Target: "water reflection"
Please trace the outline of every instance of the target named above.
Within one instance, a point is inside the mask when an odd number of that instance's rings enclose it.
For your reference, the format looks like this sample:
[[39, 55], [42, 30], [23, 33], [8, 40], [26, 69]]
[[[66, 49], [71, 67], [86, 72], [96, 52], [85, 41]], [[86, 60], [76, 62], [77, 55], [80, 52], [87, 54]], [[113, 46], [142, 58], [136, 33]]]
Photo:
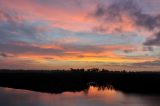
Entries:
[[54, 94], [35, 92], [26, 90], [22, 90], [7, 88], [0, 88], [0, 106], [156, 106], [160, 105], [160, 97], [156, 96], [137, 95], [129, 94], [125, 94], [119, 91], [117, 91], [113, 89], [101, 88], [90, 86], [88, 90], [86, 90], [79, 92], [66, 92], [59, 94]]

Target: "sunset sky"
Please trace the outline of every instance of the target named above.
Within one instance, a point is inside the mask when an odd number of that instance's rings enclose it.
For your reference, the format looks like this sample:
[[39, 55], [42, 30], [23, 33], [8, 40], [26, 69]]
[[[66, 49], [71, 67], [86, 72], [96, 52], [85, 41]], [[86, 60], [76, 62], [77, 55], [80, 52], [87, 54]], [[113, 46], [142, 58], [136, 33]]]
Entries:
[[125, 70], [146, 71], [150, 70], [153, 71], [160, 71], [160, 0], [0, 0], [0, 69], [59, 69], [82, 68], [102, 68], [116, 70], [120, 70], [127, 69]]

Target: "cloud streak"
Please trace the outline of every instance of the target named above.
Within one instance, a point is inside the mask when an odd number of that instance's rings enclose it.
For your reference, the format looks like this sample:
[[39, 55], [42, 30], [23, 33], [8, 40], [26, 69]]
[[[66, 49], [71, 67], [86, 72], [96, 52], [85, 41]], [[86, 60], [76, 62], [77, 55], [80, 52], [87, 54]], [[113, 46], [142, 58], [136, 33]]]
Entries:
[[2, 52], [0, 53], [0, 57], [6, 58], [10, 57], [14, 57], [14, 55]]
[[160, 60], [157, 60], [153, 61], [148, 61], [140, 63], [135, 63], [131, 65], [138, 66], [139, 66], [142, 67], [140, 66], [146, 67], [144, 66], [150, 67], [154, 66], [158, 67], [160, 64]]

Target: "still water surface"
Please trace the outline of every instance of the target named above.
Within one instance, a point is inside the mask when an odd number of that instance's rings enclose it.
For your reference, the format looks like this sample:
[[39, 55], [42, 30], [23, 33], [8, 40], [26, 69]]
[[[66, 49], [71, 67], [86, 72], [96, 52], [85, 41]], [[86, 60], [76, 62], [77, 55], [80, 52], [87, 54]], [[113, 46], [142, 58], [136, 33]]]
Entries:
[[66, 92], [59, 94], [53, 94], [36, 92], [32, 91], [15, 89], [7, 88], [0, 88], [0, 106], [160, 106], [160, 96], [146, 95], [130, 94], [126, 94], [119, 91], [108, 89], [99, 89], [96, 87], [91, 86], [88, 90], [83, 91], [79, 92]]

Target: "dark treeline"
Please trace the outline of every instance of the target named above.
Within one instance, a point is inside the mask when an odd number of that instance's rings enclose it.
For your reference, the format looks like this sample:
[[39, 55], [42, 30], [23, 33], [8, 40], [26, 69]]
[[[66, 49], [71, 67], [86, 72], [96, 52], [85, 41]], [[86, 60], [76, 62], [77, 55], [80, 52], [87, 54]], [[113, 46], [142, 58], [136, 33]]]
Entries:
[[160, 72], [128, 72], [124, 70], [122, 71], [111, 71], [103, 69], [101, 70], [94, 68], [92, 69], [86, 69], [88, 70], [82, 69], [61, 70], [35, 70], [0, 70], [0, 86], [3, 87], [8, 87], [21, 89], [25, 89], [43, 92], [56, 93], [61, 93], [66, 91], [70, 91], [74, 92], [83, 91], [88, 89], [90, 85], [99, 87], [100, 88], [104, 88], [109, 86], [113, 86], [114, 89], [119, 90], [126, 93], [130, 93], [155, 94], [160, 94]]

